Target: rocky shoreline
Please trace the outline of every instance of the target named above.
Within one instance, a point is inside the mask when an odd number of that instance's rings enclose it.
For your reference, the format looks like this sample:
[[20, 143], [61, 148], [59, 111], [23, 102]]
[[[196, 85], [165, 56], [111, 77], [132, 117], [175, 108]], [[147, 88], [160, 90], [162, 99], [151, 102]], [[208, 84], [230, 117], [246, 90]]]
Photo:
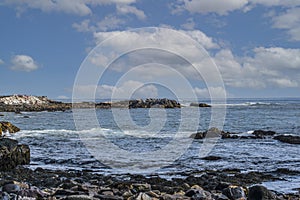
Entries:
[[177, 101], [164, 98], [162, 99], [157, 99], [149, 98], [144, 100], [142, 99], [130, 100], [111, 102], [103, 102], [97, 103], [91, 102], [67, 103], [51, 100], [44, 96], [39, 96], [17, 95], [13, 95], [9, 96], [0, 96], [0, 112], [17, 112], [15, 113], [23, 112], [36, 112], [47, 111], [51, 112], [56, 111], [65, 111], [70, 110], [73, 108], [79, 108], [77, 109], [86, 108], [106, 109], [115, 108], [126, 108], [130, 109], [139, 108], [179, 108], [182, 106]]
[[40, 199], [70, 199], [74, 200], [103, 199], [134, 199], [139, 200], [162, 199], [169, 200], [181, 199], [228, 200], [232, 199], [237, 200], [247, 199], [252, 200], [259, 200], [284, 199], [295, 200], [300, 198], [299, 193], [291, 194], [280, 194], [269, 190], [261, 185], [257, 185], [264, 181], [278, 180], [277, 176], [270, 173], [262, 173], [256, 172], [242, 173], [236, 170], [212, 171], [201, 171], [190, 173], [183, 173], [187, 178], [175, 178], [167, 180], [156, 175], [147, 176], [130, 174], [116, 175], [107, 175], [97, 174], [86, 171], [76, 171], [48, 170], [40, 168], [33, 170], [23, 167], [19, 167], [10, 171], [4, 171], [0, 172], [0, 186], [2, 186], [1, 194], [3, 199], [6, 198], [22, 197]]

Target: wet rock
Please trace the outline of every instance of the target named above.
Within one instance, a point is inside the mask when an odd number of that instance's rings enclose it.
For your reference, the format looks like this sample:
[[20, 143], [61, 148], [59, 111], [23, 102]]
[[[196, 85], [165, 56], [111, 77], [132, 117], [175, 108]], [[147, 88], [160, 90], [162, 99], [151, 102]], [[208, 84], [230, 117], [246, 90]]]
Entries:
[[276, 195], [274, 194], [265, 187], [260, 185], [255, 185], [257, 186], [253, 186], [249, 188], [249, 192], [248, 199], [251, 200], [272, 200], [276, 199]]
[[277, 133], [273, 131], [256, 130], [252, 133], [252, 134], [258, 137], [271, 136], [275, 135]]
[[21, 190], [20, 186], [19, 186], [16, 184], [7, 184], [3, 186], [2, 189], [3, 192], [11, 193], [15, 193], [16, 194]]
[[222, 157], [218, 156], [207, 156], [200, 159], [204, 160], [213, 161], [214, 161], [222, 159]]
[[95, 195], [94, 198], [97, 198], [103, 200], [123, 200], [123, 198], [119, 196], [115, 196], [105, 195]]
[[210, 138], [221, 137], [219, 136], [223, 135], [224, 132], [215, 127], [213, 127], [208, 130], [204, 132], [198, 132], [194, 134], [191, 135], [190, 138], [199, 139]]
[[279, 136], [275, 136], [274, 139], [284, 143], [295, 144], [300, 144], [300, 136], [292, 135], [277, 135]]
[[0, 170], [11, 170], [15, 168], [16, 166], [21, 165], [25, 165], [30, 163], [30, 150], [28, 145], [19, 145], [17, 141], [12, 139], [6, 138], [0, 138]]
[[247, 199], [243, 188], [238, 186], [229, 186], [229, 187], [223, 190], [222, 193], [226, 196], [231, 200], [245, 200]]
[[148, 195], [145, 193], [139, 193], [139, 194], [136, 199], [137, 200], [152, 200], [157, 198], [153, 198]]
[[11, 134], [20, 131], [20, 129], [11, 123], [6, 121], [1, 121], [0, 124], [0, 135], [1, 137], [3, 133], [8, 132]]
[[68, 196], [64, 199], [69, 200], [93, 200], [94, 198], [90, 196], [86, 195], [72, 195]]
[[204, 103], [191, 103], [190, 106], [195, 107], [211, 107], [211, 105]]

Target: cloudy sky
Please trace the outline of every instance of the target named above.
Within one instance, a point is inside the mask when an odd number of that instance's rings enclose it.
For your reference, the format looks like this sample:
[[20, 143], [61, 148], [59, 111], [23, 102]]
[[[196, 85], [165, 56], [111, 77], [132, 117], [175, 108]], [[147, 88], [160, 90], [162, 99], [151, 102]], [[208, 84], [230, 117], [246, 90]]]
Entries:
[[[1, 80], [0, 95], [11, 94], [25, 94], [44, 95], [54, 98], [71, 98], [76, 76], [81, 66], [93, 68], [91, 74], [85, 74], [85, 78], [89, 80], [99, 75], [103, 76], [98, 82], [88, 81], [83, 84], [76, 85], [76, 91], [84, 93], [96, 91], [96, 97], [108, 98], [113, 92], [118, 93], [117, 97], [130, 93], [138, 97], [168, 97], [171, 93], [175, 94], [189, 90], [185, 95], [189, 98], [190, 92], [202, 97], [226, 93], [230, 97], [300, 97], [300, 0], [172, 0], [64, 0], [0, 0], [0, 64]], [[119, 53], [128, 49], [132, 51], [117, 58], [107, 69], [107, 65]], [[208, 54], [192, 45], [188, 37], [197, 42]], [[218, 84], [214, 83], [216, 73], [220, 73], [224, 87], [218, 78]], [[185, 80], [189, 82], [190, 89], [184, 87]], [[156, 29], [140, 29], [145, 27], [159, 27]], [[133, 51], [137, 46], [141, 50]], [[88, 54], [95, 47], [94, 53]], [[197, 75], [198, 70], [203, 77]], [[101, 74], [105, 68], [105, 73]]]

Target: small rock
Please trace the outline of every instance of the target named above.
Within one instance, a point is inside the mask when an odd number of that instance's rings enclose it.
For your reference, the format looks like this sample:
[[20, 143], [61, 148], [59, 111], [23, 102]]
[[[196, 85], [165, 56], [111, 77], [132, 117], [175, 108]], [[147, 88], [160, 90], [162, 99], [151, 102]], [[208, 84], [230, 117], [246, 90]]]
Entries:
[[218, 156], [207, 156], [200, 159], [205, 160], [214, 161], [222, 159], [222, 157]]
[[19, 185], [15, 184], [7, 184], [3, 186], [2, 189], [3, 192], [12, 193], [17, 194], [21, 189]]
[[292, 135], [277, 135], [279, 136], [275, 136], [274, 139], [280, 141], [284, 143], [295, 144], [300, 144], [300, 136]]
[[87, 195], [69, 195], [71, 196], [67, 196], [66, 199], [67, 200], [92, 200], [93, 198]]
[[253, 186], [249, 188], [249, 192], [248, 199], [251, 200], [272, 200], [276, 199], [276, 195], [275, 195], [271, 192], [265, 187], [260, 185], [255, 185], [257, 186]]
[[247, 199], [243, 188], [238, 186], [229, 186], [228, 188], [224, 189], [222, 193], [227, 196], [230, 200], [245, 200]]

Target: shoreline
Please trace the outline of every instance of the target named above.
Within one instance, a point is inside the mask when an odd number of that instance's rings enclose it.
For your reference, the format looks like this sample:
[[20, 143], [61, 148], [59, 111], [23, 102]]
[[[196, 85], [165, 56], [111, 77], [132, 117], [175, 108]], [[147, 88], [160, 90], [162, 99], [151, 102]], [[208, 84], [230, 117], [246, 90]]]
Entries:
[[[32, 170], [26, 167], [18, 167], [10, 171], [0, 172], [0, 187], [9, 184], [19, 185], [19, 193], [27, 194], [27, 197], [31, 197], [41, 199], [192, 199], [199, 195], [206, 195], [207, 199], [232, 199], [231, 195], [235, 192], [240, 192], [239, 199], [248, 198], [255, 188], [267, 195], [273, 195], [278, 199], [284, 199], [295, 200], [300, 198], [299, 191], [292, 194], [281, 194], [274, 191], [270, 191], [261, 185], [262, 182], [281, 179], [270, 173], [253, 172], [243, 173], [234, 170], [212, 171], [199, 171], [185, 174], [188, 178], [173, 178], [169, 180], [162, 178], [156, 174], [147, 177], [143, 175], [128, 174], [118, 175], [106, 175], [84, 171], [69, 170], [65, 171], [61, 170], [50, 170], [39, 168]], [[144, 198], [138, 197], [143, 196]]]

